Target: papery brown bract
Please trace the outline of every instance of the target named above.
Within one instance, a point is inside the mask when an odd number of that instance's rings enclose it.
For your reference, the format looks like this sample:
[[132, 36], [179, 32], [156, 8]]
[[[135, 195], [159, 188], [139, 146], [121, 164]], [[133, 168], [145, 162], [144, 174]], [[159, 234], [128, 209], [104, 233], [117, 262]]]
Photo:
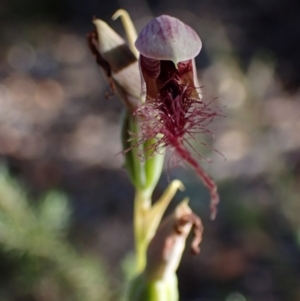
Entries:
[[199, 244], [202, 242], [203, 228], [201, 219], [195, 214], [191, 210], [186, 201], [179, 204], [171, 215], [166, 217], [161, 223], [149, 245], [147, 252], [147, 264], [145, 269], [145, 273], [148, 279], [162, 279], [167, 278], [174, 274], [178, 267], [186, 244], [186, 240], [189, 234], [192, 232], [193, 236], [191, 243], [191, 253], [195, 255], [200, 252]]
[[97, 64], [101, 66], [110, 85], [112, 93], [117, 92], [118, 95], [123, 102], [128, 111], [132, 112], [140, 103], [140, 93], [141, 88], [139, 79], [140, 79], [138, 64], [137, 59], [128, 46], [123, 38], [119, 35], [103, 21], [99, 19], [94, 19], [93, 22], [95, 26], [95, 30], [87, 34], [88, 44], [90, 49], [96, 60]]

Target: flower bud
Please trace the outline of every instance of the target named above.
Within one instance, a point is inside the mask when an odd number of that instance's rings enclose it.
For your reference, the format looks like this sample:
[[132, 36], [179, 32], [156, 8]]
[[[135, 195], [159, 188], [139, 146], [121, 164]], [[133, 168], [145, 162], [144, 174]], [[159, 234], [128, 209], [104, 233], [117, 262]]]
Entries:
[[140, 102], [140, 90], [141, 90], [139, 69], [137, 60], [135, 56], [131, 51], [122, 37], [121, 37], [105, 22], [99, 19], [95, 19], [93, 22], [96, 28], [96, 30], [88, 34], [88, 41], [92, 52], [96, 58], [97, 63], [102, 67], [114, 92], [115, 89], [128, 110], [132, 111], [137, 107]]

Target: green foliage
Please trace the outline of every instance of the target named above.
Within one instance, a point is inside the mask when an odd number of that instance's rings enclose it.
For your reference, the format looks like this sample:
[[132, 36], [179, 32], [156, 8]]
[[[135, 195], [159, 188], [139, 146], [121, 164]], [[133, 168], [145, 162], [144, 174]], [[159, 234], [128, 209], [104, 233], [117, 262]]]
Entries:
[[67, 199], [63, 194], [56, 192], [51, 192], [45, 195], [38, 203], [37, 208], [28, 203], [25, 190], [21, 187], [19, 183], [9, 176], [3, 167], [0, 171], [0, 257], [4, 257], [3, 261], [7, 262], [7, 267], [0, 267], [1, 275], [8, 272], [12, 273], [9, 278], [9, 285], [5, 285], [5, 275], [0, 287], [0, 300], [13, 300], [25, 295], [30, 296], [36, 300], [83, 300], [88, 301], [109, 300], [107, 279], [104, 268], [99, 261], [85, 255], [79, 255], [66, 240], [66, 232], [70, 215], [70, 209]]

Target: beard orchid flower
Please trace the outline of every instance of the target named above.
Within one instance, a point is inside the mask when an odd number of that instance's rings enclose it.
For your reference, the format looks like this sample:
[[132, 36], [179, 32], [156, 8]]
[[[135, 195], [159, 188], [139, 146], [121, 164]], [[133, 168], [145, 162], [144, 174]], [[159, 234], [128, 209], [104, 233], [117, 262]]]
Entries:
[[206, 127], [218, 114], [202, 101], [196, 71], [195, 58], [200, 52], [202, 45], [200, 38], [192, 28], [175, 18], [163, 14], [149, 22], [140, 33], [135, 43], [136, 47], [140, 53], [139, 62], [142, 84], [142, 97], [144, 101], [135, 111], [141, 129], [143, 141], [155, 138], [157, 142], [151, 146], [153, 152], [159, 151], [163, 148], [170, 146], [179, 158], [193, 167], [199, 177], [210, 192], [211, 201], [210, 206], [212, 219], [215, 218], [219, 201], [217, 186], [213, 180], [203, 169], [194, 155], [185, 147], [190, 146], [189, 139], [200, 133], [210, 132]]

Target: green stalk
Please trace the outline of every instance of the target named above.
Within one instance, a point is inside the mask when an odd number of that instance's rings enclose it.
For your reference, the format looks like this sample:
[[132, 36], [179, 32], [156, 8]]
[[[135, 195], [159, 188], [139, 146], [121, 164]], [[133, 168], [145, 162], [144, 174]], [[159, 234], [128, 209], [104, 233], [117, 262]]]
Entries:
[[144, 270], [146, 263], [146, 254], [148, 245], [147, 232], [147, 224], [146, 226], [147, 214], [151, 207], [151, 197], [152, 191], [146, 190], [139, 190], [137, 189], [135, 194], [134, 205], [134, 231], [135, 237], [136, 259], [136, 274], [140, 273]]

